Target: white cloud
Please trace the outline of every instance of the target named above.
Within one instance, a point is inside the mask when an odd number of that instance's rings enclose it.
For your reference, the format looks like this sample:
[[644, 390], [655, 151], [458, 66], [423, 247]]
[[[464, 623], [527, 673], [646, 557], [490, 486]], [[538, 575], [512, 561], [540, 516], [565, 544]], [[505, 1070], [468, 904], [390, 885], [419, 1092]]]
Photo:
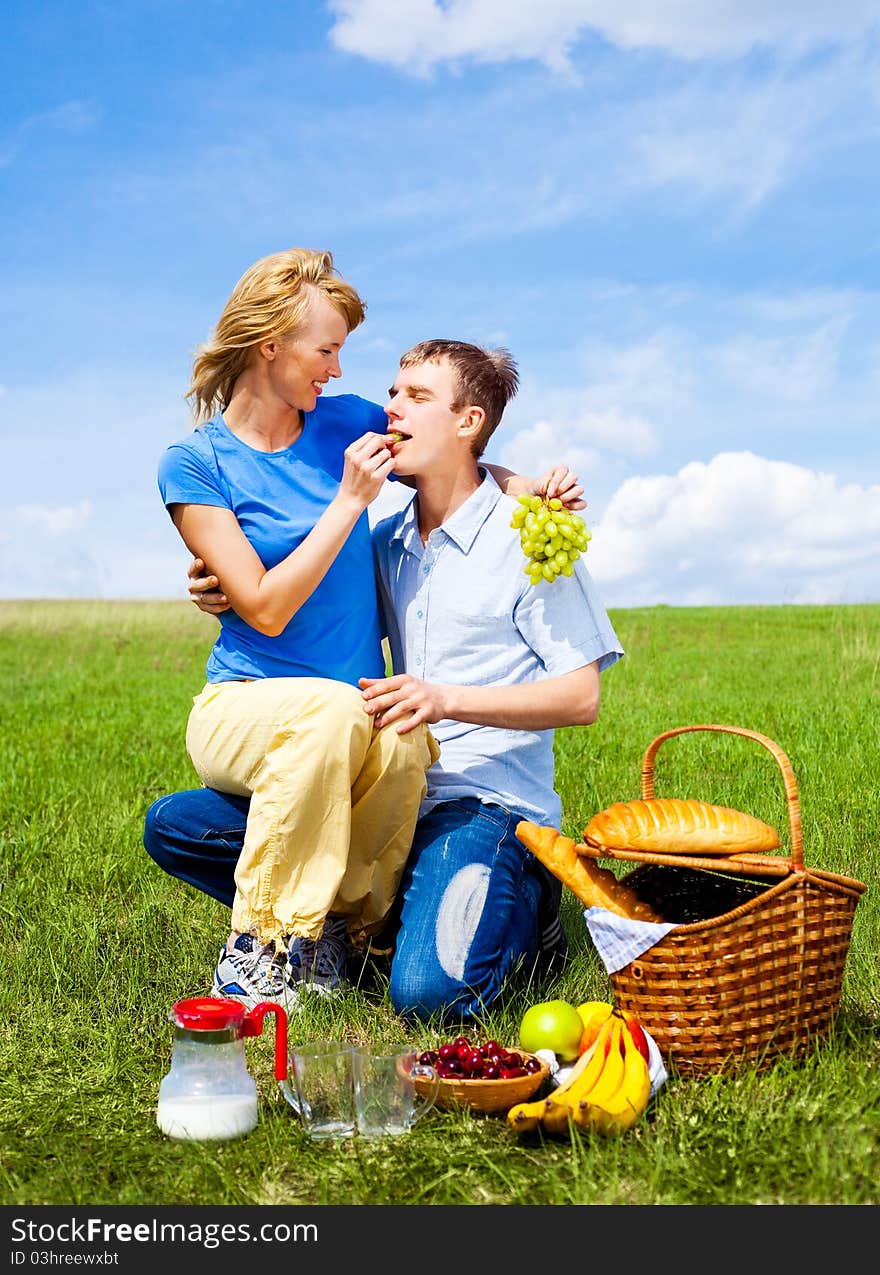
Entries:
[[554, 422], [541, 421], [524, 433], [529, 440], [534, 443], [537, 451], [555, 435], [572, 439], [576, 443], [590, 443], [612, 452], [641, 457], [654, 452], [657, 447], [657, 440], [651, 425], [637, 415], [629, 415], [615, 408], [602, 411], [585, 411], [567, 420]]
[[51, 537], [55, 537], [79, 530], [85, 526], [92, 514], [92, 503], [85, 498], [75, 505], [49, 507], [41, 505], [21, 505], [12, 510], [12, 519], [41, 530]]
[[720, 375], [739, 391], [772, 398], [809, 400], [829, 391], [835, 380], [842, 333], [842, 325], [828, 324], [799, 337], [771, 338], [745, 334], [715, 347], [710, 356]]
[[[744, 451], [717, 454], [708, 463], [690, 462], [675, 473], [626, 478], [613, 493], [599, 522], [586, 517], [593, 533], [587, 563], [607, 606], [778, 604], [880, 602], [880, 486], [841, 482], [836, 476]], [[19, 507], [0, 517], [0, 597], [184, 598], [188, 555], [171, 523], [149, 504], [142, 510], [119, 501], [93, 508], [45, 509], [22, 518]], [[398, 483], [370, 509], [371, 522], [389, 513], [412, 496]], [[602, 457], [586, 448], [563, 456], [590, 476], [602, 467]], [[66, 519], [68, 531], [58, 534]]]
[[746, 452], [719, 453], [707, 463], [690, 462], [675, 474], [632, 478], [623, 483], [611, 499], [591, 542], [589, 565], [607, 605], [708, 605], [880, 601], [880, 487], [840, 482], [835, 476]]
[[656, 0], [629, 0], [624, 6], [611, 0], [545, 0], [540, 4], [512, 4], [505, 0], [333, 0], [328, 7], [337, 19], [330, 38], [341, 49], [420, 75], [442, 62], [538, 60], [558, 70], [568, 68], [570, 51], [580, 38], [591, 31], [619, 48], [655, 48], [685, 59], [713, 56], [738, 56], [761, 44], [798, 52], [820, 43], [851, 40], [878, 23], [876, 0], [847, 0], [831, 7], [823, 0], [714, 0], [681, 0], [674, 6], [656, 4]]
[[[558, 425], [552, 425], [547, 422], [538, 422], [534, 426], [522, 431], [503, 447], [497, 457], [499, 463], [519, 473], [533, 475], [545, 474], [555, 464], [564, 462], [579, 475], [582, 483], [586, 482], [585, 476], [589, 475], [592, 480], [602, 469], [602, 458], [598, 450], [587, 445], [584, 440], [565, 435]], [[493, 460], [497, 458], [487, 454], [486, 460]]]
[[[713, 64], [695, 69], [684, 79], [635, 109], [627, 122], [632, 141], [630, 158], [636, 181], [648, 188], [672, 187], [702, 198], [735, 198], [734, 212], [739, 216], [758, 207], [765, 199], [809, 169], [820, 173], [829, 155], [859, 144], [876, 145], [878, 102], [876, 53], [867, 48], [840, 48], [820, 62], [755, 68], [745, 63], [723, 68]], [[735, 219], [727, 215], [715, 232], [727, 233]]]
[[683, 324], [676, 329], [659, 317], [654, 319], [655, 329], [645, 340], [613, 343], [600, 338], [582, 342], [581, 365], [588, 384], [589, 401], [599, 410], [616, 411], [619, 403], [638, 405], [644, 410], [679, 411], [693, 399], [696, 379], [692, 338]]
[[0, 598], [186, 598], [186, 572], [189, 556], [167, 516], [163, 518], [161, 509], [148, 513], [129, 497], [95, 504], [85, 499], [79, 506], [61, 507], [17, 506], [0, 513]]
[[16, 157], [25, 144], [31, 144], [34, 133], [38, 138], [45, 132], [59, 132], [63, 134], [76, 134], [86, 131], [96, 123], [97, 115], [91, 107], [80, 101], [70, 101], [52, 110], [37, 113], [20, 120], [6, 136], [0, 139], [0, 167], [8, 166]]
[[496, 448], [490, 447], [487, 457], [517, 472], [535, 475], [545, 473], [553, 465], [564, 462], [577, 473], [588, 490], [587, 498], [593, 501], [601, 474], [607, 483], [619, 470], [619, 464], [614, 458], [642, 457], [656, 450], [657, 442], [651, 426], [640, 418], [613, 408], [606, 411], [583, 410], [536, 421], [507, 438], [501, 433]]

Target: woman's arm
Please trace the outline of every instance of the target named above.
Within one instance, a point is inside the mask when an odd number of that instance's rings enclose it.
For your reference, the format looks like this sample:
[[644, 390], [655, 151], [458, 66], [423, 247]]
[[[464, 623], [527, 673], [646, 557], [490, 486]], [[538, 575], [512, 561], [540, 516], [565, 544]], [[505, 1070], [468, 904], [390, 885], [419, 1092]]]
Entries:
[[[486, 464], [487, 469], [505, 493], [512, 496], [525, 493], [543, 495], [549, 498], [557, 495], [568, 508], [575, 510], [587, 507], [583, 498], [583, 488], [576, 474], [565, 464], [556, 465], [542, 477], [532, 478], [520, 475], [502, 466]], [[194, 555], [188, 571], [188, 591], [192, 602], [204, 613], [218, 615], [232, 607], [256, 628], [261, 627], [242, 612], [231, 599], [230, 588], [220, 589], [218, 568], [208, 568], [206, 554], [196, 552], [183, 536]], [[341, 546], [341, 540], [309, 589], [307, 578], [304, 583], [308, 590], [297, 602], [292, 614], [315, 589]], [[227, 559], [218, 556], [211, 560], [222, 564], [224, 583], [227, 578]], [[414, 479], [397, 476], [399, 481], [407, 486], [414, 486]]]
[[172, 518], [193, 557], [201, 560], [210, 576], [222, 576], [226, 605], [216, 607], [215, 614], [229, 606], [252, 627], [269, 636], [277, 636], [319, 585], [366, 506], [376, 497], [393, 465], [393, 458], [382, 436], [370, 433], [346, 448], [343, 474], [337, 494], [300, 545], [279, 564], [267, 571], [230, 510], [214, 506], [178, 503], [171, 507]]
[[565, 464], [556, 465], [542, 477], [535, 478], [520, 475], [504, 467], [486, 463], [485, 468], [490, 472], [504, 493], [511, 496], [517, 496], [523, 494], [536, 494], [549, 498], [558, 497], [567, 508], [574, 510], [585, 508], [587, 503], [583, 498], [584, 489], [575, 473]]

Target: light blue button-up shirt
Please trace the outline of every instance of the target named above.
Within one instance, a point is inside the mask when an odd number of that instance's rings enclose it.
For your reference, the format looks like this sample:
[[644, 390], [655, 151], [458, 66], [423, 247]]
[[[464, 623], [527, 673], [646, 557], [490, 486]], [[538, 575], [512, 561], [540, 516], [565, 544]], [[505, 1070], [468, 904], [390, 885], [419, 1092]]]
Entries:
[[[491, 475], [485, 473], [483, 483], [423, 545], [418, 528], [415, 500], [374, 527], [373, 540], [382, 613], [395, 672], [405, 671], [426, 682], [462, 685], [505, 686], [557, 677], [596, 661], [601, 672], [622, 657], [623, 651], [582, 559], [576, 563], [574, 575], [532, 587], [523, 572], [524, 561], [517, 532], [509, 526], [516, 501], [503, 495]], [[428, 786], [422, 814], [441, 801], [471, 796], [518, 811], [538, 823], [561, 827], [561, 803], [554, 787], [553, 731], [511, 730], [444, 720], [431, 726], [442, 753], [428, 772]]]

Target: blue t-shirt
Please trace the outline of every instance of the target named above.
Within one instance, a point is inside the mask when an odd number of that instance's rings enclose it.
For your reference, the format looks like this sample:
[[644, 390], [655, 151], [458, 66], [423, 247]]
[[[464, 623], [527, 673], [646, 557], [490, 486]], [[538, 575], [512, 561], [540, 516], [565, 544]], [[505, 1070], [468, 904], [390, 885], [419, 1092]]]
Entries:
[[[386, 433], [387, 420], [381, 407], [351, 394], [318, 399], [315, 409], [305, 415], [303, 433], [291, 447], [271, 454], [253, 449], [232, 433], [219, 413], [186, 438], [168, 447], [159, 462], [158, 489], [167, 508], [178, 502], [230, 508], [267, 571], [278, 564], [300, 544], [336, 495], [343, 470], [345, 447], [368, 431]], [[219, 616], [221, 628], [207, 663], [208, 682], [250, 678], [311, 676], [328, 678], [356, 685], [359, 677], [384, 675], [370, 530], [365, 510], [321, 582], [278, 637], [263, 635], [230, 610]]]

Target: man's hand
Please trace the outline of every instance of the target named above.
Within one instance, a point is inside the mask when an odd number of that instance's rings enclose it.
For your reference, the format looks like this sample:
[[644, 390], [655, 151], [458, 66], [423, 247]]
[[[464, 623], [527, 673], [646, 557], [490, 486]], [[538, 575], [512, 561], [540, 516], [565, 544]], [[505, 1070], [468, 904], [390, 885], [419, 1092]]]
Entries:
[[402, 721], [397, 728], [398, 735], [407, 733], [422, 723], [436, 723], [447, 716], [444, 698], [446, 687], [421, 681], [407, 674], [402, 674], [383, 679], [360, 678], [358, 683], [362, 688], [366, 712], [373, 716], [376, 727], [383, 727], [397, 721]]
[[192, 602], [202, 611], [209, 614], [218, 615], [229, 609], [230, 605], [227, 598], [220, 588], [218, 578], [213, 575], [204, 575], [205, 563], [201, 558], [193, 558], [188, 569], [188, 591]]

